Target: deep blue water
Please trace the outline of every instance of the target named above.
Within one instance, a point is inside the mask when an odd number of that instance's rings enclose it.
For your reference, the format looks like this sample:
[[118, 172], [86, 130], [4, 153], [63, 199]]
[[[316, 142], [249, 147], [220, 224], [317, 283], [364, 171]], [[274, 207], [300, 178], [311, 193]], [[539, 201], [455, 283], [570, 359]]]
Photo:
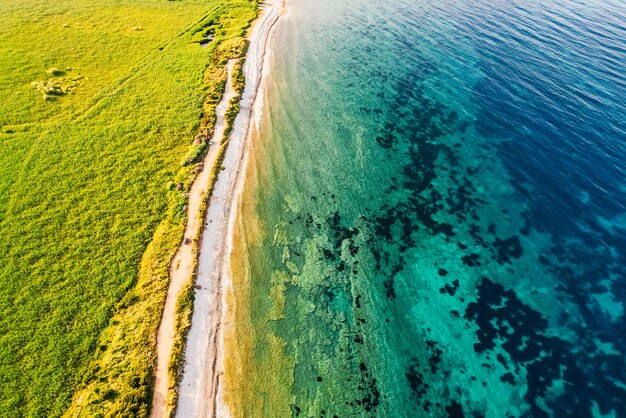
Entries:
[[259, 158], [253, 169], [258, 172], [257, 213], [266, 229], [263, 243], [250, 249], [250, 272], [259, 307], [271, 297], [281, 302], [253, 313], [259, 348], [279, 339], [284, 342], [293, 373], [291, 412], [308, 416], [626, 416], [626, 326], [624, 307], [626, 291], [626, 3], [622, 1], [381, 1], [291, 0], [291, 14], [278, 30], [269, 93], [268, 120]]
[[[498, 155], [510, 175], [516, 191], [529, 204], [525, 216], [528, 227], [550, 234], [552, 245], [539, 260], [554, 277], [561, 302], [572, 304], [572, 309], [564, 309], [558, 322], [573, 332], [570, 338], [555, 338], [543, 347], [542, 369], [537, 371], [537, 379], [562, 379], [566, 389], [549, 404], [556, 415], [587, 416], [592, 409], [596, 414], [626, 415], [625, 369], [623, 360], [626, 338], [623, 304], [626, 299], [626, 106], [626, 4], [622, 2], [551, 2], [549, 6], [531, 2], [515, 4], [475, 4], [464, 27], [471, 28], [468, 37], [477, 48], [481, 68], [486, 76], [476, 85], [474, 99], [480, 106], [477, 123], [480, 135], [507, 139], [497, 147]], [[543, 409], [536, 405], [532, 415], [543, 415]], [[537, 382], [538, 398], [543, 385]], [[602, 351], [606, 343], [614, 349]]]

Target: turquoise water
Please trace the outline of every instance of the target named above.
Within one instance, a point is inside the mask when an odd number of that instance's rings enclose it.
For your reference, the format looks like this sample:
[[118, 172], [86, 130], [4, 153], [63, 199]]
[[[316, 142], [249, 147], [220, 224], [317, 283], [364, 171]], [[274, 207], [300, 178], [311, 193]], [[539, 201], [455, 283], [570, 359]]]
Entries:
[[[258, 156], [249, 169], [258, 174], [258, 184], [246, 184], [263, 231], [261, 245], [252, 247], [249, 256], [256, 353], [275, 335], [285, 342], [292, 367], [289, 405], [293, 416], [489, 416], [626, 416], [626, 327], [623, 302], [626, 295], [626, 31], [624, 2], [382, 1], [289, 0], [289, 11], [275, 35], [263, 133], [254, 150]], [[278, 299], [284, 304], [284, 316], [274, 315]], [[258, 396], [269, 390], [259, 385]]]

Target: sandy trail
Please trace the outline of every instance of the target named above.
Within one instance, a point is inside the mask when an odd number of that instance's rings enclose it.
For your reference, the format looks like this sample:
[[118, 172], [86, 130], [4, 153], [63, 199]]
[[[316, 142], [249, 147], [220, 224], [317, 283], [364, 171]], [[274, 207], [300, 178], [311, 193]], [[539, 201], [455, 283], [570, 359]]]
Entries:
[[225, 416], [229, 413], [221, 403], [220, 376], [223, 370], [222, 327], [225, 291], [230, 284], [228, 258], [236, 211], [235, 207], [242, 183], [246, 159], [246, 143], [249, 137], [251, 125], [258, 112], [255, 106], [260, 85], [265, 74], [266, 49], [271, 32], [282, 11], [282, 0], [272, 0], [264, 3], [260, 15], [253, 27], [250, 38], [250, 44], [243, 69], [246, 77], [246, 83], [240, 104], [241, 110], [235, 121], [223, 164], [226, 168], [220, 175], [215, 185], [212, 197], [209, 203], [205, 227], [203, 231], [199, 252], [198, 269], [196, 280], [194, 311], [186, 345], [183, 377], [179, 387], [179, 395], [176, 415], [183, 418]]
[[179, 248], [171, 263], [170, 270], [170, 282], [157, 337], [157, 362], [156, 379], [151, 417], [158, 418], [166, 416], [166, 402], [169, 384], [168, 373], [168, 365], [175, 337], [175, 317], [176, 303], [182, 289], [193, 273], [194, 259], [192, 243], [186, 240], [191, 240], [200, 233], [201, 223], [199, 214], [203, 197], [207, 191], [211, 171], [217, 160], [219, 148], [224, 136], [226, 126], [225, 115], [230, 102], [236, 95], [232, 85], [232, 74], [236, 60], [232, 59], [227, 63], [228, 78], [223, 96], [216, 108], [216, 121], [214, 127], [214, 134], [212, 140], [214, 144], [210, 146], [203, 162], [203, 170], [199, 173], [190, 190], [187, 214], [187, 223], [184, 235], [185, 239]]

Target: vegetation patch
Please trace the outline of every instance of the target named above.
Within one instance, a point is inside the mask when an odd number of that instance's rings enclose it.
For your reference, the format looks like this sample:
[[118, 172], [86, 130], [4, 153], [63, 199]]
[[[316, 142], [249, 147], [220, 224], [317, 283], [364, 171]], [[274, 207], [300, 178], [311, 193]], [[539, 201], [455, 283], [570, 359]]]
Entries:
[[[258, 11], [255, 0], [187, 0], [181, 3], [152, 0], [126, 4], [111, 0], [60, 2], [52, 11], [45, 0], [6, 0], [0, 9], [3, 25], [0, 41], [0, 95], [0, 276], [0, 410], [3, 416], [148, 416], [152, 394], [156, 334], [169, 280], [169, 263], [183, 236], [188, 191], [203, 150], [190, 150], [195, 134], [205, 129], [212, 130], [215, 106], [224, 88], [226, 61], [241, 52], [244, 31]], [[192, 42], [195, 28], [219, 20], [222, 29], [204, 50]], [[81, 78], [72, 70], [58, 65], [67, 62], [80, 69]], [[198, 155], [186, 164], [184, 157]], [[32, 33], [39, 33], [34, 46]]]
[[225, 117], [225, 137], [228, 137], [232, 132], [234, 122], [240, 110], [240, 106], [239, 103], [241, 97], [237, 96], [230, 101], [229, 106], [226, 112]]
[[[240, 111], [240, 103], [245, 84], [245, 76], [243, 70], [243, 64], [246, 59], [242, 58], [235, 63], [233, 69], [233, 73], [232, 77], [233, 81], [233, 88], [236, 94], [236, 96], [231, 99], [225, 115], [225, 126], [224, 139], [227, 141], [232, 131], [235, 120]], [[246, 44], [243, 51], [247, 50], [248, 44]], [[221, 159], [219, 164], [220, 166], [223, 159]]]
[[68, 75], [67, 73], [72, 70], [69, 67], [65, 70], [61, 70], [57, 68], [53, 67], [45, 71], [50, 78], [46, 80], [34, 81], [30, 83], [36, 90], [42, 94], [44, 100], [54, 100], [60, 96], [73, 93], [75, 89], [83, 78], [80, 74]]
[[245, 85], [245, 74], [243, 68], [245, 62], [245, 58], [241, 58], [243, 59], [238, 60], [234, 67], [233, 72], [233, 87], [236, 93], [240, 96], [242, 95]]

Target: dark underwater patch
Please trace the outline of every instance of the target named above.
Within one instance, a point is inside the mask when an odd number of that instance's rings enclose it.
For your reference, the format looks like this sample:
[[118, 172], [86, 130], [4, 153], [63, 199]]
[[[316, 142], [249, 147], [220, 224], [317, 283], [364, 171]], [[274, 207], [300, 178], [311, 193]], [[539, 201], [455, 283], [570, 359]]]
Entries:
[[458, 280], [454, 280], [452, 284], [446, 284], [444, 287], [439, 290], [441, 294], [446, 294], [446, 293], [451, 296], [454, 296], [456, 292], [460, 285]]
[[405, 373], [409, 386], [413, 394], [417, 400], [417, 404], [421, 406], [421, 400], [427, 392], [429, 385], [427, 384], [423, 374], [421, 372], [417, 360], [413, 360], [413, 364], [410, 365]]
[[448, 418], [464, 418], [465, 416], [463, 409], [461, 404], [455, 401], [452, 401], [451, 405], [445, 407], [445, 410], [447, 414]]
[[514, 236], [507, 239], [496, 238], [493, 245], [496, 250], [497, 254], [497, 259], [498, 263], [502, 264], [507, 263], [511, 263], [512, 259], [518, 259], [522, 256], [523, 252], [519, 238], [520, 237]]
[[[562, 381], [566, 390], [561, 394], [544, 400], [552, 411], [558, 411], [563, 416], [586, 416], [591, 413], [593, 402], [597, 403], [603, 415], [616, 408], [620, 410], [626, 407], [626, 391], [621, 385], [624, 380], [622, 356], [598, 356], [597, 350], [587, 347], [589, 351], [577, 352], [571, 343], [550, 333], [546, 319], [539, 313], [523, 303], [513, 290], [508, 290], [484, 277], [477, 289], [478, 297], [477, 301], [469, 304], [464, 317], [475, 322], [478, 327], [477, 332], [478, 341], [474, 347], [476, 351], [481, 353], [501, 348], [509, 355], [513, 363], [526, 369], [526, 381], [528, 388], [524, 396], [534, 417], [546, 417], [550, 415], [540, 405], [539, 400], [545, 397], [555, 382]], [[512, 372], [508, 372], [500, 378], [504, 381], [514, 385], [516, 379]], [[498, 361], [506, 365], [502, 356], [498, 355]], [[592, 371], [602, 369], [604, 373], [598, 374]]]

